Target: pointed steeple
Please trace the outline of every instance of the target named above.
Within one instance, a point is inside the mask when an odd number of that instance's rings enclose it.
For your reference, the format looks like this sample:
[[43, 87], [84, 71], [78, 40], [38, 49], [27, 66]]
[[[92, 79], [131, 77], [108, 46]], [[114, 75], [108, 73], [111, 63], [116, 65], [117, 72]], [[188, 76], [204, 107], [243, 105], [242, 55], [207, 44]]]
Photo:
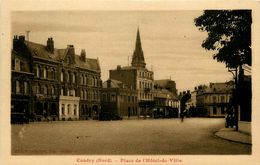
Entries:
[[139, 28], [138, 26], [137, 32], [136, 43], [135, 48], [132, 59], [132, 66], [136, 67], [140, 67], [145, 68], [145, 64], [146, 66], [145, 62], [142, 48], [141, 43]]

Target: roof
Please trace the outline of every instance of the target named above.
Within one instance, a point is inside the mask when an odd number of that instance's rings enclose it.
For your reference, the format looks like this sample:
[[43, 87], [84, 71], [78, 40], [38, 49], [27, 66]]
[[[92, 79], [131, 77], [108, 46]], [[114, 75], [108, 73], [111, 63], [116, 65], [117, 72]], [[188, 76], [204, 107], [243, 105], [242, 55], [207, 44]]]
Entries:
[[173, 82], [174, 83], [176, 82], [170, 79], [163, 79], [161, 80], [154, 80], [154, 84], [157, 85], [161, 86], [162, 87], [168, 86], [169, 81], [171, 84]]
[[111, 80], [111, 88], [118, 88], [122, 87], [123, 83], [120, 81], [112, 79], [110, 79], [108, 80], [103, 83], [103, 88], [108, 88], [107, 84], [109, 80]]
[[161, 98], [165, 98], [174, 99], [178, 100], [177, 96], [176, 96], [170, 91], [166, 89], [154, 89], [154, 97]]
[[[62, 62], [65, 58], [68, 52], [68, 48], [62, 49], [58, 49], [54, 48], [54, 52], [52, 53], [46, 50], [46, 46], [41, 44], [36, 43], [27, 41], [25, 41], [27, 46], [33, 57], [38, 58], [39, 58], [55, 62]], [[75, 54], [75, 66], [78, 67], [85, 69], [93, 70], [96, 71], [100, 71], [100, 67], [98, 59], [96, 59], [86, 58], [86, 61], [82, 61], [80, 58], [80, 56]]]

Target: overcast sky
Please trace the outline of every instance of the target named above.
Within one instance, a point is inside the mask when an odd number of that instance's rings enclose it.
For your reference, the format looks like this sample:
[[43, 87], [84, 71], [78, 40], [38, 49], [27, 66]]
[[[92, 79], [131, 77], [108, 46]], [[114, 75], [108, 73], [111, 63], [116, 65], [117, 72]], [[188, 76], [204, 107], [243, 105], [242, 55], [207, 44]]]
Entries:
[[78, 55], [81, 49], [85, 49], [88, 58], [99, 58], [101, 69], [101, 77], [104, 82], [109, 76], [109, 69], [115, 69], [117, 65], [125, 66], [128, 65], [128, 57], [130, 64], [135, 44], [137, 28], [139, 26], [143, 51], [147, 68], [154, 70], [154, 79], [168, 79], [170, 78], [176, 82], [178, 91], [191, 90], [196, 86], [202, 84], [207, 84], [210, 82], [223, 82], [228, 81], [232, 78], [225, 65], [212, 59], [213, 52], [204, 50], [201, 46], [202, 41], [207, 37], [207, 32], [200, 32], [194, 24], [194, 19], [202, 14], [202, 11], [73, 11], [67, 12], [63, 11], [55, 12], [14, 12], [12, 15], [12, 35], [25, 35], [25, 31], [30, 30], [29, 41], [45, 44], [48, 37], [53, 37], [56, 48], [65, 48], [69, 44], [73, 44]]

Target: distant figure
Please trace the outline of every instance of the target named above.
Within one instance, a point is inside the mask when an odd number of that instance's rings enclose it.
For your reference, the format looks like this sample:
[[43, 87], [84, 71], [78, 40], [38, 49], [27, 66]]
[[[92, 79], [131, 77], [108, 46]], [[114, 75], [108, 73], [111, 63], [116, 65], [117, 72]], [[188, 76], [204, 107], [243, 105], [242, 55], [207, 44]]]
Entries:
[[185, 121], [184, 120], [184, 112], [181, 112], [180, 117], [181, 115], [181, 122]]

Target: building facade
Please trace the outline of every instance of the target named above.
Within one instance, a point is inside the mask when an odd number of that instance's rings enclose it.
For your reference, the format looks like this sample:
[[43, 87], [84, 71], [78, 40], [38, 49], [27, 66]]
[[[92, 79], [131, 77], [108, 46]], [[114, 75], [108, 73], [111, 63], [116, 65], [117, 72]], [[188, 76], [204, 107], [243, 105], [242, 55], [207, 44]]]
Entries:
[[154, 84], [153, 82], [154, 78], [153, 71], [151, 71], [147, 69], [141, 44], [140, 33], [138, 28], [137, 34], [135, 48], [132, 58], [131, 66], [128, 66], [124, 67], [118, 66], [115, 70], [111, 70], [109, 71], [109, 75], [110, 79], [118, 80], [135, 90], [137, 90], [137, 98], [139, 106], [138, 111], [138, 116], [151, 115], [152, 113], [152, 108], [154, 104], [153, 93], [153, 88]]
[[196, 93], [197, 91], [196, 98], [197, 98], [196, 103], [196, 109], [200, 115], [200, 116], [213, 117], [224, 117], [226, 113], [226, 111], [230, 105], [230, 100], [232, 93], [233, 83], [231, 82], [228, 82], [224, 83], [210, 83], [209, 86], [200, 86], [198, 87]]
[[168, 79], [164, 79], [166, 80], [154, 80], [154, 103], [155, 101], [154, 116], [155, 118], [162, 117], [166, 118], [173, 117], [178, 117], [178, 113], [180, 105], [179, 98], [178, 100], [176, 85], [175, 81]]
[[103, 87], [101, 91], [101, 116], [102, 114], [101, 120], [104, 119], [102, 120], [116, 119], [115, 117], [125, 118], [136, 117], [137, 117], [138, 107], [137, 94], [137, 90], [135, 90], [131, 88], [119, 81], [111, 79], [109, 79], [103, 83]]
[[[54, 42], [53, 38], [48, 38], [46, 45], [26, 41], [24, 36], [15, 36], [13, 40], [12, 61], [12, 83], [15, 84], [16, 79], [15, 72], [16, 62], [19, 57], [26, 58], [26, 67], [28, 64], [28, 75], [27, 77], [30, 102], [29, 107], [25, 110], [28, 116], [31, 121], [55, 120], [74, 119], [85, 119], [98, 116], [100, 105], [100, 91], [102, 84], [100, 74], [101, 73], [98, 59], [86, 58], [86, 54], [85, 50], [82, 50], [81, 55], [76, 55], [75, 50], [73, 45], [69, 45], [64, 49], [56, 49], [54, 46]], [[77, 109], [76, 113], [78, 117], [63, 117], [60, 113], [66, 110], [65, 114], [74, 114], [71, 109]], [[11, 107], [15, 107], [17, 103], [17, 95], [12, 95], [12, 103]], [[65, 105], [69, 98], [72, 100], [79, 100], [72, 104], [68, 104], [66, 108], [62, 109], [63, 105]], [[61, 96], [69, 96], [65, 99]], [[12, 92], [16, 87], [13, 85]], [[26, 85], [19, 85], [23, 88]]]

